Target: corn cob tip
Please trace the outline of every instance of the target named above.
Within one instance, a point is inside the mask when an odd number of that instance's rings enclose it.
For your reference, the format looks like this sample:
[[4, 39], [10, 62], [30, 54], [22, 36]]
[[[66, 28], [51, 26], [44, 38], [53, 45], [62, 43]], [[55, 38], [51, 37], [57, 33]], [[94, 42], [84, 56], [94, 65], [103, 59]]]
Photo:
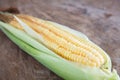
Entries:
[[0, 21], [2, 21], [6, 23], [7, 23], [11, 22], [14, 18], [12, 14], [8, 13], [0, 12]]

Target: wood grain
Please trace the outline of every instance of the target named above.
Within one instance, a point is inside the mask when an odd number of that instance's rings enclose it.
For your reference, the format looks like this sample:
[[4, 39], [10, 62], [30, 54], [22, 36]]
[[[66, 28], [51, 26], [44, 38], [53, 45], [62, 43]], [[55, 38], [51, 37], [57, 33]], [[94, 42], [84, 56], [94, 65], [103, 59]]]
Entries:
[[[61, 24], [65, 25], [82, 32], [87, 35], [90, 39], [101, 47], [109, 54], [111, 58], [113, 63], [113, 67], [118, 70], [119, 75], [120, 73], [120, 36], [120, 9], [120, 1], [118, 0], [0, 0], [0, 8], [6, 8], [14, 6], [18, 8], [21, 13], [27, 14], [40, 18], [57, 22]], [[57, 76], [42, 65], [35, 60], [30, 56], [20, 49], [12, 42], [0, 31], [0, 80], [63, 80]]]

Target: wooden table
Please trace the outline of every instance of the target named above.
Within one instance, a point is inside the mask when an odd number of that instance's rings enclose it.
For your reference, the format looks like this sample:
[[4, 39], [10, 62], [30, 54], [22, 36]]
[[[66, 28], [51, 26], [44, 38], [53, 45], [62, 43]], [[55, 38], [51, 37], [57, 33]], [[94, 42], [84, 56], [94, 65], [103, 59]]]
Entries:
[[[61, 24], [65, 25], [82, 32], [87, 35], [90, 39], [104, 49], [110, 56], [112, 60], [113, 66], [116, 70], [117, 68], [119, 75], [120, 73], [120, 14], [120, 1], [118, 0], [0, 0], [0, 8], [5, 8], [13, 6], [17, 7], [21, 13], [28, 14], [36, 17], [53, 21], [57, 22]], [[57, 76], [52, 72], [39, 63], [34, 59], [30, 56], [20, 49], [12, 42], [0, 31], [0, 80], [63, 80]]]

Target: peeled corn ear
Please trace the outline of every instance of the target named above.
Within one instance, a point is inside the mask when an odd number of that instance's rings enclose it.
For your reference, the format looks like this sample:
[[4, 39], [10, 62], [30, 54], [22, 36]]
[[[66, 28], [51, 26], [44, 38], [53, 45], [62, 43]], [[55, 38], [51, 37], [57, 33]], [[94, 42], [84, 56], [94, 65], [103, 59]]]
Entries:
[[[26, 15], [22, 15], [20, 14], [15, 16], [14, 16], [12, 20], [11, 20], [7, 17], [8, 18], [4, 17], [4, 21], [8, 23], [7, 24], [2, 22], [0, 22], [1, 28], [4, 33], [14, 42], [22, 49], [32, 56], [41, 63], [51, 70], [64, 79], [69, 80], [119, 80], [119, 76], [117, 74], [115, 70], [111, 71], [111, 61], [109, 57], [103, 50], [93, 43], [83, 34], [79, 32], [69, 28], [53, 22], [47, 21], [30, 16]], [[1, 14], [4, 16], [7, 14]]]

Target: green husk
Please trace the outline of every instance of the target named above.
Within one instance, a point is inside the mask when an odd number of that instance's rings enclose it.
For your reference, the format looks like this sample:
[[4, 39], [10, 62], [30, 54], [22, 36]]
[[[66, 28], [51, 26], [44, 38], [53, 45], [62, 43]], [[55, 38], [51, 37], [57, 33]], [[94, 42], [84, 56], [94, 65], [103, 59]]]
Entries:
[[37, 60], [38, 61], [51, 70], [61, 77], [66, 80], [119, 80], [117, 79], [116, 78], [116, 73], [110, 74], [112, 73], [108, 74], [104, 73], [103, 71], [97, 68], [86, 67], [82, 67], [75, 65], [75, 64], [61, 58], [62, 59], [60, 59], [49, 54], [47, 54], [34, 48], [35, 47], [31, 46], [25, 42], [19, 39], [12, 34], [8, 31], [3, 28], [2, 27], [2, 31], [15, 43], [22, 49]]
[[23, 50], [33, 57], [42, 64], [48, 68], [59, 76], [66, 80], [120, 80], [118, 75], [116, 71], [114, 69], [112, 73], [110, 70], [106, 71], [103, 70], [99, 68], [93, 67], [91, 67], [81, 66], [69, 61], [62, 58], [52, 51], [50, 50], [41, 43], [24, 32], [15, 28], [12, 26], [8, 24], [1, 22], [0, 23], [0, 27], [3, 32], [16, 44]]

